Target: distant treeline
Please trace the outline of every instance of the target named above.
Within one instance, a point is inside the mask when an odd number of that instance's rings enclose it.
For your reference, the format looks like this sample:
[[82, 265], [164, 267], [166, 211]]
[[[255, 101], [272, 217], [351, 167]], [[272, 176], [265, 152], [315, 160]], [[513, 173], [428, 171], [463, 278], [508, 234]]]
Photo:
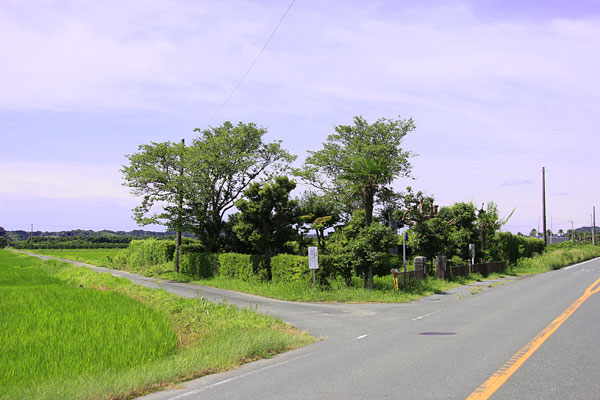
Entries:
[[0, 235], [9, 243], [5, 243], [15, 248], [20, 249], [32, 248], [33, 249], [58, 249], [62, 248], [66, 249], [79, 248], [126, 248], [131, 240], [151, 237], [159, 239], [174, 239], [175, 235], [173, 232], [158, 232], [139, 230], [127, 231], [116, 231], [104, 230], [100, 231], [86, 230], [77, 230], [54, 232], [44, 232], [40, 231], [28, 232], [22, 230], [10, 231], [6, 231], [1, 228]]

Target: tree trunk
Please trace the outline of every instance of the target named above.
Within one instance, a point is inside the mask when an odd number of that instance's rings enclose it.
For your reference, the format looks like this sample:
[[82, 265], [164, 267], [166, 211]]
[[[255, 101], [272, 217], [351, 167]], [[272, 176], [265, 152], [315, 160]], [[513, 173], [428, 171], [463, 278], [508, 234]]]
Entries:
[[179, 263], [179, 259], [181, 242], [181, 238], [182, 234], [181, 229], [178, 228], [176, 234], [176, 245], [175, 249], [174, 266], [175, 272], [178, 273], [180, 272]]

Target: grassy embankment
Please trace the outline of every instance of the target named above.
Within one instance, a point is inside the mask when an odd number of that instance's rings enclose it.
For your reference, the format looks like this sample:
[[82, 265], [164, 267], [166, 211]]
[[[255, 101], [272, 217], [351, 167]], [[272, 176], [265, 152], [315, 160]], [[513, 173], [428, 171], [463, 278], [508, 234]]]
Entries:
[[160, 290], [151, 290], [134, 285], [128, 281], [56, 261], [45, 261], [0, 249], [0, 383], [2, 399], [56, 399], [123, 398], [153, 390], [202, 375], [235, 367], [244, 362], [310, 343], [313, 339], [276, 320], [249, 310], [239, 310], [233, 306], [213, 304], [199, 299], [184, 299]]
[[590, 244], [581, 244], [569, 242], [558, 244], [548, 245], [545, 251], [540, 255], [530, 258], [525, 258], [519, 259], [516, 265], [511, 266], [509, 272], [512, 274], [522, 275], [523, 274], [534, 274], [547, 272], [595, 258], [600, 256], [600, 246], [593, 246]]
[[[140, 274], [193, 283], [291, 301], [366, 302], [409, 302], [425, 296], [445, 291], [454, 287], [482, 280], [482, 276], [476, 274], [469, 277], [457, 277], [450, 281], [443, 281], [434, 279], [412, 282], [398, 292], [394, 291], [392, 276], [374, 277], [374, 291], [362, 289], [362, 280], [354, 278], [350, 287], [340, 280], [333, 281], [330, 288], [320, 288], [313, 294], [311, 281], [304, 281], [285, 283], [242, 281], [217, 276], [213, 278], [195, 281], [189, 276], [172, 272], [172, 263], [129, 270]], [[543, 273], [597, 257], [600, 257], [600, 247], [570, 243], [558, 245], [549, 245], [541, 255], [530, 258], [522, 258], [514, 265], [510, 265], [506, 275], [491, 274], [487, 280], [508, 275], [518, 275]], [[109, 261], [118, 251], [102, 255], [104, 259], [99, 255], [102, 250], [81, 250], [76, 253], [72, 250], [61, 250], [62, 257], [93, 263], [95, 256], [101, 265], [113, 267]], [[53, 255], [56, 250], [35, 250], [41, 254]]]
[[[216, 276], [210, 279], [196, 280], [187, 275], [174, 273], [172, 262], [159, 265], [154, 265], [135, 268], [124, 267], [127, 271], [154, 277], [193, 283], [284, 300], [296, 301], [336, 302], [365, 303], [369, 302], [400, 303], [408, 302], [482, 279], [480, 275], [476, 274], [469, 277], [457, 277], [450, 281], [431, 279], [411, 282], [399, 291], [394, 291], [392, 276], [374, 277], [374, 291], [362, 289], [362, 279], [354, 277], [350, 288], [341, 279], [333, 281], [330, 288], [318, 288], [316, 293], [313, 293], [312, 283], [307, 280], [288, 283], [245, 281]], [[92, 250], [86, 249], [76, 250], [66, 249], [64, 250], [33, 250], [34, 253], [69, 259], [112, 268], [118, 267], [111, 262], [121, 250]]]

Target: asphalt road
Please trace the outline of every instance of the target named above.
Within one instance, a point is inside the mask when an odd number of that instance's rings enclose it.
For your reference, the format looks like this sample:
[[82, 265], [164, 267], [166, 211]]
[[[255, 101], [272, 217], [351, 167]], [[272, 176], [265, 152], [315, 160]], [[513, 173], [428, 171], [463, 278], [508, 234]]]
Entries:
[[[558, 317], [600, 277], [600, 258], [578, 265], [548, 273], [511, 281], [489, 288], [486, 283], [478, 293], [468, 288], [462, 292], [437, 295], [408, 304], [311, 304], [286, 302], [187, 284], [166, 282], [117, 271], [105, 270], [149, 287], [158, 287], [186, 297], [200, 296], [217, 301], [227, 298], [228, 303], [252, 307], [282, 319], [324, 340], [270, 359], [247, 364], [235, 370], [207, 376], [185, 383], [178, 389], [161, 391], [145, 396], [144, 400], [182, 399], [465, 399]], [[491, 399], [600, 399], [600, 345], [600, 293], [590, 296], [492, 395]]]

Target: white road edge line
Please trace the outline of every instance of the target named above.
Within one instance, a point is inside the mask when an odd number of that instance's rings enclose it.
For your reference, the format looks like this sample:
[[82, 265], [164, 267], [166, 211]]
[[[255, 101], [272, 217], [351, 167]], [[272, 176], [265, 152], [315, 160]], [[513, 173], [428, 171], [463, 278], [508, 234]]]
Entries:
[[357, 339], [362, 339], [368, 336], [369, 335], [364, 334], [366, 335], [362, 335], [355, 338]]
[[414, 321], [419, 320], [421, 319], [432, 315], [441, 312], [441, 310], [437, 310], [437, 311], [420, 316], [412, 319]]
[[563, 268], [563, 270], [567, 270], [575, 267], [580, 266], [587, 263], [598, 259], [599, 258], [594, 258], [589, 260], [576, 264]]
[[173, 400], [185, 398], [202, 392], [208, 389], [224, 384], [258, 373], [277, 367], [284, 365], [290, 362], [295, 361], [308, 356], [313, 353], [310, 353], [305, 355], [297, 357], [271, 365], [264, 367], [260, 369], [229, 378], [219, 382], [209, 385], [205, 387], [187, 392], [170, 398], [169, 400]]

